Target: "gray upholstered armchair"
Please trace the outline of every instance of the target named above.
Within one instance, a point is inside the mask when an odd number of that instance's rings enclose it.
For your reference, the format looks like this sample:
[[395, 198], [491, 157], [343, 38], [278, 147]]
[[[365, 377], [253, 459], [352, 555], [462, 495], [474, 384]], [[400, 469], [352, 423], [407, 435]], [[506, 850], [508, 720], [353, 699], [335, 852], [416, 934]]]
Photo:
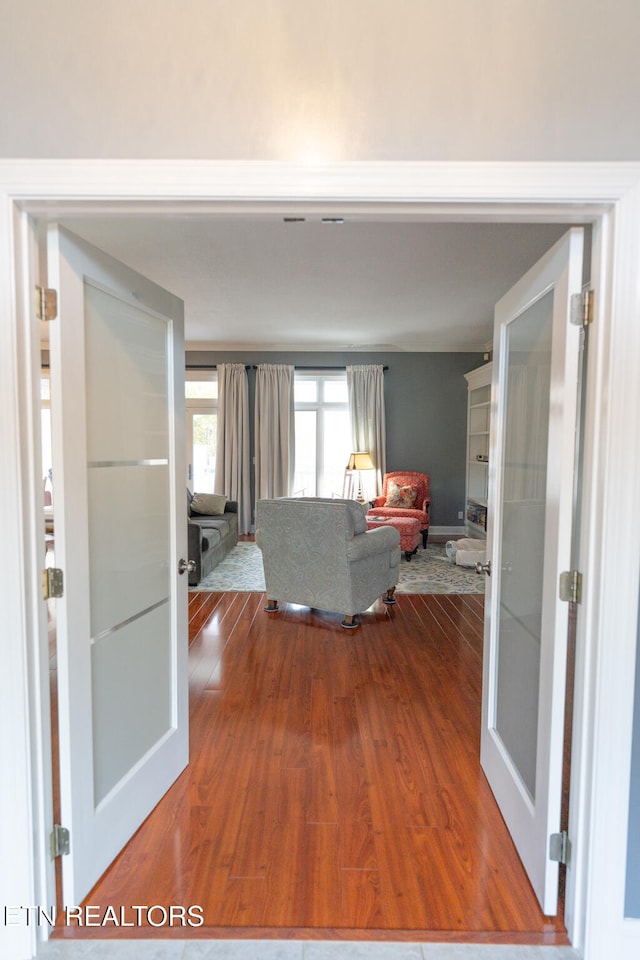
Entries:
[[395, 603], [394, 594], [399, 575], [399, 533], [390, 526], [367, 531], [365, 507], [353, 500], [310, 498], [259, 499], [256, 508], [256, 541], [262, 552], [267, 598], [266, 610], [275, 612], [279, 600], [305, 605], [318, 609], [344, 613], [342, 625], [349, 628], [358, 626], [356, 615], [367, 609], [379, 596], [387, 603]]

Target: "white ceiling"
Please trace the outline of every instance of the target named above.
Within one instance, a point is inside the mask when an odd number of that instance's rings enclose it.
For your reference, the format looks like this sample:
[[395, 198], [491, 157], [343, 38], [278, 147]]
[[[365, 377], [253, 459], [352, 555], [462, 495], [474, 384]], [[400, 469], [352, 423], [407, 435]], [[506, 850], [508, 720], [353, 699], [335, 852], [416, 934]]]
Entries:
[[381, 222], [348, 221], [342, 224], [322, 223], [321, 214], [307, 215], [305, 222], [285, 223], [281, 215], [259, 220], [187, 219], [125, 219], [66, 221], [68, 228], [185, 300], [185, 333], [188, 347], [221, 350], [257, 350], [484, 351], [491, 343], [494, 304], [567, 228], [557, 224]]

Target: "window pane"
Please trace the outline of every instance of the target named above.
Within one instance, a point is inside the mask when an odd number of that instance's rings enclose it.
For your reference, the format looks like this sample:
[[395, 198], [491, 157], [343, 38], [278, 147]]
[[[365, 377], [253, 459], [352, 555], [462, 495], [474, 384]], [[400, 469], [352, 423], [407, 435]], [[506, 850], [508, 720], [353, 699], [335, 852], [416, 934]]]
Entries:
[[343, 487], [344, 475], [351, 450], [351, 430], [348, 410], [330, 410], [324, 409], [323, 457], [323, 469], [319, 483], [321, 496], [331, 496], [335, 494], [341, 496]]
[[210, 493], [214, 490], [217, 440], [217, 413], [193, 414], [193, 492]]
[[185, 380], [185, 399], [217, 399], [218, 395], [218, 388], [217, 379], [209, 379], [200, 381], [190, 380]]
[[294, 495], [316, 496], [316, 440], [317, 416], [315, 411], [295, 411], [295, 470], [293, 491]]
[[42, 453], [42, 465], [44, 478], [48, 478], [52, 482], [52, 454], [51, 431], [51, 413], [48, 407], [41, 408], [41, 431]]
[[324, 382], [324, 401], [332, 403], [348, 403], [348, 392], [346, 380], [328, 380]]
[[317, 398], [317, 383], [315, 379], [301, 379], [294, 377], [294, 399], [295, 403], [315, 402]]

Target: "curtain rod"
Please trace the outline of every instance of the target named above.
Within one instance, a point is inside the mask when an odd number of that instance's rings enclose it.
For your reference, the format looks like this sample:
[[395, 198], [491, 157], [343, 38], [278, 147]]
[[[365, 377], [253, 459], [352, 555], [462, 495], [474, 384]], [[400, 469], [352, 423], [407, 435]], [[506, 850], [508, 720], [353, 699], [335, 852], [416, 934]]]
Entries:
[[[346, 370], [347, 365], [337, 366], [329, 366], [321, 364], [317, 365], [312, 365], [308, 366], [300, 365], [294, 365], [294, 370]], [[383, 366], [383, 371], [386, 371], [390, 368], [387, 366]], [[253, 365], [253, 369], [257, 369], [257, 365]]]
[[[321, 364], [317, 365], [305, 366], [294, 365], [294, 370], [345, 370], [347, 365], [339, 366], [329, 366]], [[217, 364], [186, 364], [186, 370], [213, 370], [217, 369]], [[258, 365], [245, 364], [245, 369], [257, 369]], [[388, 371], [389, 367], [387, 366], [383, 366], [383, 371]]]
[[[217, 364], [186, 364], [185, 369], [190, 370], [217, 370]], [[252, 369], [252, 365], [246, 363], [245, 368], [247, 370]]]

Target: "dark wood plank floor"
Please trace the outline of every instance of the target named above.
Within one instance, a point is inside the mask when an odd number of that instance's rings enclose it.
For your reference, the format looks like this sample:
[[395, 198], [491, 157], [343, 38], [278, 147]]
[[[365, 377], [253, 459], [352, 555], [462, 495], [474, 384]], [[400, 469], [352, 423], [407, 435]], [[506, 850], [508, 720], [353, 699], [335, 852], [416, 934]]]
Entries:
[[[188, 936], [317, 937], [568, 944], [561, 918], [543, 917], [479, 765], [481, 694], [482, 596], [399, 596], [395, 607], [376, 602], [353, 633], [340, 628], [338, 616], [287, 605], [279, 614], [263, 613], [264, 595], [252, 593], [189, 594], [191, 763], [87, 898], [87, 903], [118, 907], [131, 904], [202, 905], [206, 925], [188, 932]], [[67, 926], [59, 934], [65, 937], [123, 935], [121, 930], [90, 931]], [[171, 936], [166, 928], [127, 929], [127, 936]]]

